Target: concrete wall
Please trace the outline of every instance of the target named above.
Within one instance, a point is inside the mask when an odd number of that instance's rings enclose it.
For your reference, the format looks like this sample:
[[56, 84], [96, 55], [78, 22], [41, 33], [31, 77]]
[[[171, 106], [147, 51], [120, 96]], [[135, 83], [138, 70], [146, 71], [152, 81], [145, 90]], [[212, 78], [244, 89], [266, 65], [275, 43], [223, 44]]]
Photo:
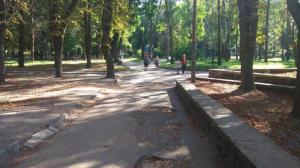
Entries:
[[[254, 73], [255, 82], [268, 83], [272, 84], [285, 85], [294, 86], [295, 84], [296, 79], [295, 78], [280, 76], [275, 76], [277, 75], [258, 73]], [[213, 69], [209, 70], [209, 77], [212, 78], [230, 79], [233, 80], [240, 80], [241, 78], [241, 72], [239, 71], [230, 70], [220, 69]]]
[[214, 100], [207, 96], [192, 84], [185, 81], [177, 81], [176, 89], [181, 99], [188, 109], [192, 118], [200, 124], [207, 132], [215, 135], [219, 142], [218, 149], [221, 156], [227, 165], [227, 167], [234, 168], [300, 168], [300, 161], [296, 158], [277, 145], [267, 137], [261, 134], [255, 129], [251, 127], [240, 119], [240, 118], [228, 109], [224, 107]]

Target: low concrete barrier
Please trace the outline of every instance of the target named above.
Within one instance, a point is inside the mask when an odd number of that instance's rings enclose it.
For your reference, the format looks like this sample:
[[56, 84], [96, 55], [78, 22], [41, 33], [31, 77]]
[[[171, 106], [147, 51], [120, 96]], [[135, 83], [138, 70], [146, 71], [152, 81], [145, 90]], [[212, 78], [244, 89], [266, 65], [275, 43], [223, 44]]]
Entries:
[[[256, 82], [266, 83], [282, 85], [287, 85], [294, 86], [296, 81], [296, 78], [287, 77], [283, 76], [274, 75], [272, 74], [254, 73], [254, 78]], [[212, 78], [230, 79], [233, 80], [240, 80], [241, 78], [241, 72], [239, 71], [230, 70], [222, 69], [213, 69], [209, 70], [209, 77]]]
[[202, 125], [207, 131], [216, 135], [220, 143], [219, 144], [218, 149], [227, 166], [231, 168], [299, 168], [300, 164], [299, 160], [277, 145], [267, 137], [260, 133], [255, 129], [251, 127], [240, 119], [240, 118], [228, 109], [224, 107], [216, 101], [207, 96], [192, 84], [185, 81], [176, 81], [176, 89], [181, 99], [188, 109], [192, 117]]
[[[255, 84], [256, 88], [261, 89], [277, 91], [279, 91], [287, 93], [294, 94], [295, 92], [295, 86], [283, 85], [273, 84], [265, 83], [255, 82]], [[200, 80], [216, 82], [225, 83], [235, 84], [239, 84], [242, 82], [239, 80], [234, 80], [226, 79], [214, 78], [202, 77], [198, 77], [195, 79]]]

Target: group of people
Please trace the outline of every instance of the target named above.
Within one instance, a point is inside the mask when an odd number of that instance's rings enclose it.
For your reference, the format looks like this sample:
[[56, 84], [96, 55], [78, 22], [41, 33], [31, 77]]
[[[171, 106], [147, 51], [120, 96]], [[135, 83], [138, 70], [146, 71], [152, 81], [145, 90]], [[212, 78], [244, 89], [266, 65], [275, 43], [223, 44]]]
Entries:
[[[151, 61], [148, 56], [145, 56], [144, 59], [144, 66], [147, 68], [151, 63]], [[159, 58], [157, 55], [154, 59], [154, 63], [156, 67], [159, 67]]]
[[[181, 57], [181, 61], [180, 62], [178, 58], [176, 61], [177, 73], [178, 75], [181, 67], [182, 74], [184, 74], [186, 69], [187, 61], [186, 54], [183, 54], [182, 59]], [[144, 59], [144, 65], [146, 69], [151, 63], [151, 61], [148, 56], [145, 56]], [[154, 63], [156, 67], [159, 67], [159, 58], [157, 55], [154, 59]]]

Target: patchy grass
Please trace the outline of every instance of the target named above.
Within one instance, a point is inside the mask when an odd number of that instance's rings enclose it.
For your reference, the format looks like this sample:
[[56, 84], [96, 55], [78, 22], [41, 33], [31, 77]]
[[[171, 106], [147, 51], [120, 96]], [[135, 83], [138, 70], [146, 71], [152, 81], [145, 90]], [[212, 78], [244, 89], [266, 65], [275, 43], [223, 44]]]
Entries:
[[138, 63], [142, 62], [142, 59], [139, 57], [130, 57], [126, 59], [130, 62], [137, 62]]
[[[228, 62], [223, 62], [223, 64], [222, 65], [212, 64], [210, 59], [204, 59], [202, 60], [198, 60], [197, 62], [196, 69], [199, 71], [207, 70], [212, 69], [240, 69], [240, 61], [234, 60], [232, 60]], [[254, 62], [254, 69], [271, 69], [290, 68], [295, 68], [295, 62], [292, 60], [288, 62], [283, 62], [279, 59], [277, 58], [273, 58], [275, 59], [270, 59], [269, 62], [257, 61]], [[176, 68], [176, 64], [170, 64], [170, 62], [163, 61], [165, 62], [161, 62], [161, 67], [164, 68]], [[191, 61], [188, 61], [188, 65], [187, 68], [190, 69], [191, 65]]]
[[[55, 62], [46, 60], [42, 61], [33, 61], [35, 62], [27, 61], [25, 63], [25, 68], [18, 68], [18, 64], [17, 61], [12, 60], [6, 62], [6, 66], [8, 70], [50, 70], [54, 68], [54, 63]], [[86, 67], [86, 61], [84, 60], [69, 60], [67, 61], [63, 61], [63, 70], [66, 71], [76, 70], [85, 69]], [[94, 69], [100, 71], [106, 71], [106, 67], [105, 60], [93, 59], [92, 62], [92, 69]], [[127, 70], [129, 69], [125, 66], [120, 65], [116, 65], [115, 68], [116, 71], [122, 71]]]
[[204, 81], [197, 81], [196, 86], [202, 91], [223, 105], [231, 110], [251, 126], [255, 128], [260, 132], [266, 135], [270, 138], [277, 144], [281, 146], [294, 155], [300, 158], [300, 120], [294, 119], [289, 116], [292, 107], [293, 101], [293, 96], [284, 92], [268, 91], [263, 90], [259, 91], [253, 91], [249, 93], [244, 93], [238, 90], [238, 85]]

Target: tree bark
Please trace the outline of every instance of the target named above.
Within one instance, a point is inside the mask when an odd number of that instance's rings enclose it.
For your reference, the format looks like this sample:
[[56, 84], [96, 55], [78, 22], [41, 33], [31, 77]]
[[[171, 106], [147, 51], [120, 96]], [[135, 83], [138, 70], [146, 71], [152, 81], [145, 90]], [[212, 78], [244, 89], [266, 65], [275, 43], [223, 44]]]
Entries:
[[112, 20], [112, 5], [113, 5], [111, 0], [104, 0], [103, 12], [102, 19], [102, 30], [103, 34], [102, 43], [102, 51], [106, 60], [107, 66], [107, 78], [115, 78], [114, 65], [112, 54], [110, 51], [111, 46], [110, 45], [110, 35]]
[[171, 57], [171, 64], [174, 64], [174, 60], [172, 50], [173, 52], [173, 28], [171, 24], [171, 14], [170, 16], [171, 11], [172, 7], [171, 9], [171, 3], [170, 5], [169, 0], [165, 0], [166, 10], [167, 27], [168, 33], [167, 50], [168, 55], [166, 55]]
[[253, 61], [256, 44], [256, 37], [257, 31], [258, 17], [257, 13], [258, 7], [258, 0], [238, 0], [239, 15], [240, 35], [240, 48], [241, 70], [241, 82], [240, 89], [241, 89], [247, 92], [254, 90], [255, 90], [255, 87], [253, 73]]
[[267, 0], [266, 14], [266, 18], [265, 33], [265, 50], [264, 61], [267, 62], [268, 62], [268, 52], [269, 40], [268, 36], [269, 32], [269, 23], [270, 7], [270, 0]]
[[0, 0], [0, 85], [3, 85], [5, 82], [5, 51], [4, 47], [5, 39], [5, 33], [6, 23], [5, 8], [6, 0]]
[[120, 40], [119, 33], [116, 31], [115, 30], [113, 37], [111, 47], [111, 51], [114, 61], [114, 63], [120, 64], [122, 63], [119, 58], [118, 56], [119, 48], [118, 50], [119, 46], [118, 47]]
[[196, 13], [197, 7], [197, 1], [195, 0], [193, 0], [193, 7], [192, 24], [192, 53], [191, 51], [192, 55], [191, 60], [192, 61], [191, 76], [191, 82], [194, 83], [195, 83], [196, 77], [196, 48], [196, 17], [197, 11]]
[[[91, 58], [91, 16], [90, 11], [84, 11], [84, 23], [85, 37], [84, 35], [85, 43], [85, 54], [87, 62], [86, 66], [87, 68], [91, 68], [92, 67]], [[87, 8], [90, 9], [90, 0], [86, 3], [88, 3]]]
[[287, 0], [287, 3], [288, 9], [290, 13], [294, 19], [298, 29], [297, 42], [297, 51], [295, 54], [296, 63], [297, 69], [297, 74], [295, 88], [296, 88], [294, 96], [294, 101], [292, 110], [291, 115], [297, 118], [300, 118], [300, 78], [300, 2], [297, 0]]
[[24, 56], [25, 40], [25, 26], [23, 20], [20, 20], [18, 27], [19, 27], [19, 35], [18, 50], [18, 67], [20, 68], [24, 68], [24, 61], [25, 63]]
[[221, 57], [222, 53], [221, 49], [222, 51], [221, 42], [221, 20], [220, 7], [221, 9], [220, 4], [220, 0], [218, 0], [218, 20], [217, 25], [218, 23], [217, 28], [218, 26], [218, 32], [217, 37], [218, 35], [217, 39], [218, 37], [218, 45], [217, 43], [218, 47], [218, 58], [217, 56], [218, 60], [218, 65], [221, 65], [222, 63], [222, 59]]
[[55, 77], [62, 77], [62, 61], [63, 45], [63, 36], [61, 35], [56, 35], [58, 36], [54, 36], [53, 39], [54, 43], [53, 44], [55, 54], [54, 57], [56, 72]]
[[55, 77], [62, 77], [62, 64], [63, 44], [65, 31], [67, 24], [67, 19], [68, 19], [75, 8], [79, 1], [80, 0], [72, 0], [67, 8], [61, 11], [60, 1], [56, 0], [48, 0], [50, 19], [50, 28], [52, 37], [52, 41], [55, 54], [54, 56], [55, 66], [56, 70]]

